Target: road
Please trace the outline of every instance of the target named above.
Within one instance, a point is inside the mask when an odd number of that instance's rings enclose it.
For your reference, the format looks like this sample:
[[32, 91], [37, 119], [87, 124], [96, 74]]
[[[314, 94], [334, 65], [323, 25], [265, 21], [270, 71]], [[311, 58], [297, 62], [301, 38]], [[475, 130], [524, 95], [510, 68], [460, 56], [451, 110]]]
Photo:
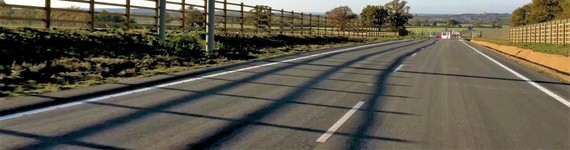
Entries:
[[[377, 149], [385, 148], [394, 149], [570, 149], [570, 108], [559, 99], [566, 101], [570, 96], [570, 86], [529, 69], [484, 48], [456, 40], [412, 40], [386, 43], [378, 45], [323, 51], [241, 66], [228, 72], [214, 72], [203, 78], [194, 78], [133, 93], [8, 119], [0, 120], [0, 149], [199, 149], [203, 148], [236, 149]], [[533, 81], [525, 81], [510, 71], [517, 73]], [[559, 96], [558, 101], [553, 95]]]

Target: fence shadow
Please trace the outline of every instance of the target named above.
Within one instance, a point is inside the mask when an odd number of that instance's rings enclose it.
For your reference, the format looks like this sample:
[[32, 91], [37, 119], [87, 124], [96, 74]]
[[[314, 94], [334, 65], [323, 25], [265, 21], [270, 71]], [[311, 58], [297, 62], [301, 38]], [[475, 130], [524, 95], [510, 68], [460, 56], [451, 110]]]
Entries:
[[[348, 51], [328, 54], [304, 60], [296, 64], [288, 64], [276, 67], [270, 70], [249, 76], [238, 81], [228, 83], [207, 89], [206, 89], [201, 93], [197, 93], [176, 99], [171, 100], [145, 108], [147, 110], [154, 110], [152, 111], [138, 111], [101, 122], [82, 128], [57, 136], [53, 137], [48, 140], [40, 141], [36, 143], [22, 147], [21, 149], [47, 149], [52, 148], [58, 145], [68, 143], [94, 134], [102, 131], [111, 129], [119, 126], [128, 124], [134, 121], [142, 119], [150, 116], [157, 110], [165, 110], [180, 105], [195, 101], [208, 96], [212, 93], [217, 93], [235, 88], [245, 83], [251, 82], [255, 80], [284, 70], [330, 57], [331, 56], [342, 54], [348, 54], [363, 51], [370, 48], [364, 48]], [[233, 122], [226, 127], [219, 130], [214, 135], [207, 138], [196, 144], [189, 145], [189, 149], [193, 147], [197, 148], [201, 147], [206, 148], [211, 146], [214, 144], [219, 142], [219, 137], [232, 137], [235, 133], [239, 133], [242, 129], [253, 121], [271, 112], [290, 101], [293, 98], [298, 97], [305, 92], [301, 90], [296, 90], [296, 91], [283, 98], [282, 100], [276, 101], [266, 107], [254, 112], [247, 117]], [[300, 89], [306, 89], [338, 71], [342, 66], [328, 71], [321, 76], [310, 81], [298, 88]], [[384, 50], [373, 53], [376, 55], [388, 52], [411, 45], [421, 43], [422, 41], [410, 43], [395, 47], [389, 47], [389, 50]], [[358, 60], [353, 60], [343, 66], [349, 65], [359, 61], [360, 57]]]

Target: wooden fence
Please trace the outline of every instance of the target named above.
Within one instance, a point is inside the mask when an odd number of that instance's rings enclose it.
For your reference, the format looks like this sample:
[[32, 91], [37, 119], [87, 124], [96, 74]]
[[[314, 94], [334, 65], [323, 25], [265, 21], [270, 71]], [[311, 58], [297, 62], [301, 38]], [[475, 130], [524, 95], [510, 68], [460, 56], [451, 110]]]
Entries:
[[[93, 30], [97, 29], [114, 28], [128, 30], [155, 30], [158, 26], [159, 5], [158, 0], [119, 0], [112, 2], [96, 0], [44, 0], [44, 7], [10, 4], [0, 5], [0, 21], [0, 25], [7, 26], [24, 26], [46, 28], [76, 28]], [[397, 36], [397, 32], [381, 32], [377, 27], [362, 26], [359, 20], [339, 23], [332, 19], [323, 16], [272, 8], [268, 6], [252, 5], [246, 5], [242, 3], [235, 3], [224, 1], [216, 1], [216, 29], [217, 33], [263, 34], [311, 35], [332, 36], [343, 36], [369, 38], [374, 38], [386, 36]], [[205, 0], [167, 0], [167, 29], [185, 31], [205, 31], [206, 19]], [[52, 7], [53, 1], [72, 2], [76, 3], [81, 7], [73, 8], [58, 8]], [[123, 8], [125, 12], [110, 12], [104, 11], [105, 7]], [[144, 1], [147, 5], [141, 5], [140, 1]], [[26, 9], [27, 13], [17, 13]]]
[[511, 28], [509, 32], [509, 41], [512, 43], [532, 43], [549, 44], [562, 45], [566, 45], [570, 44], [570, 19], [566, 19], [564, 20], [559, 20], [537, 24], [529, 25], [518, 27]]

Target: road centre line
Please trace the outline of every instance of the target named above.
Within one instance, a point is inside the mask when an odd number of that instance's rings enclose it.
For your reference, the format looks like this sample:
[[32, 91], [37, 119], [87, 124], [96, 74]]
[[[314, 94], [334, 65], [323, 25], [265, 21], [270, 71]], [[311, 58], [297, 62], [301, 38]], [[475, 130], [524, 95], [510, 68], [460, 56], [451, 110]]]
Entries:
[[401, 65], [394, 70], [394, 72], [398, 72], [404, 65], [403, 64]]
[[568, 107], [570, 107], [570, 102], [569, 102], [560, 96], [531, 80], [519, 73], [506, 66], [492, 58], [485, 54], [468, 44], [463, 41], [460, 41], [465, 45], [481, 55], [490, 60], [504, 69], [508, 71], [516, 76], [521, 79], [525, 81], [536, 88]]
[[327, 141], [345, 122], [366, 102], [362, 101], [359, 101], [356, 105], [343, 116], [332, 126], [320, 137], [315, 141], [318, 143], [323, 143]]
[[392, 42], [371, 44], [331, 51], [327, 52], [310, 55], [291, 59], [270, 63], [254, 66], [239, 69], [217, 73], [209, 75], [197, 77], [179, 81], [162, 84], [150, 87], [147, 87], [118, 93], [80, 100], [75, 102], [57, 105], [28, 111], [4, 116], [0, 116], [0, 121], [2, 121], [20, 117], [25, 116], [31, 115], [48, 111], [74, 106], [107, 99], [128, 95], [152, 90], [180, 84], [185, 83], [206, 79], [234, 73], [264, 67], [300, 60], [306, 59], [319, 56], [330, 54], [337, 53], [359, 49], [364, 48], [368, 48], [382, 45], [397, 42], [395, 41]]

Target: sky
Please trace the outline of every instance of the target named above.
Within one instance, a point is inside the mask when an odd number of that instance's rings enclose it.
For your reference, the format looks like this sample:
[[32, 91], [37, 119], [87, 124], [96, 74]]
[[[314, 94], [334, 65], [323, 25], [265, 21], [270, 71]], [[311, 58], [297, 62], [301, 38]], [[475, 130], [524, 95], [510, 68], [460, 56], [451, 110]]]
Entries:
[[[408, 0], [412, 13], [429, 14], [450, 14], [473, 13], [510, 13], [515, 9], [523, 5], [531, 2], [533, 0]], [[354, 12], [359, 13], [367, 5], [383, 5], [391, 0], [226, 0], [230, 2], [238, 3], [242, 2], [249, 5], [267, 5], [277, 9], [293, 10], [299, 12], [326, 12], [326, 11], [339, 6], [350, 6]], [[45, 0], [4, 0], [9, 4], [18, 4], [40, 6], [44, 6]], [[74, 5], [86, 8], [88, 5], [79, 3], [65, 2], [57, 0], [52, 0], [52, 7], [67, 7]], [[133, 4], [137, 4], [149, 6], [155, 5], [153, 3], [145, 2], [145, 0], [131, 0]], [[96, 0], [97, 1], [119, 3], [123, 4], [126, 2], [119, 0]], [[203, 0], [185, 0], [191, 3], [200, 4]], [[109, 6], [95, 6], [98, 8], [106, 7], [113, 8]], [[180, 0], [167, 0], [170, 1], [182, 1]], [[176, 6], [166, 6], [171, 8]]]

